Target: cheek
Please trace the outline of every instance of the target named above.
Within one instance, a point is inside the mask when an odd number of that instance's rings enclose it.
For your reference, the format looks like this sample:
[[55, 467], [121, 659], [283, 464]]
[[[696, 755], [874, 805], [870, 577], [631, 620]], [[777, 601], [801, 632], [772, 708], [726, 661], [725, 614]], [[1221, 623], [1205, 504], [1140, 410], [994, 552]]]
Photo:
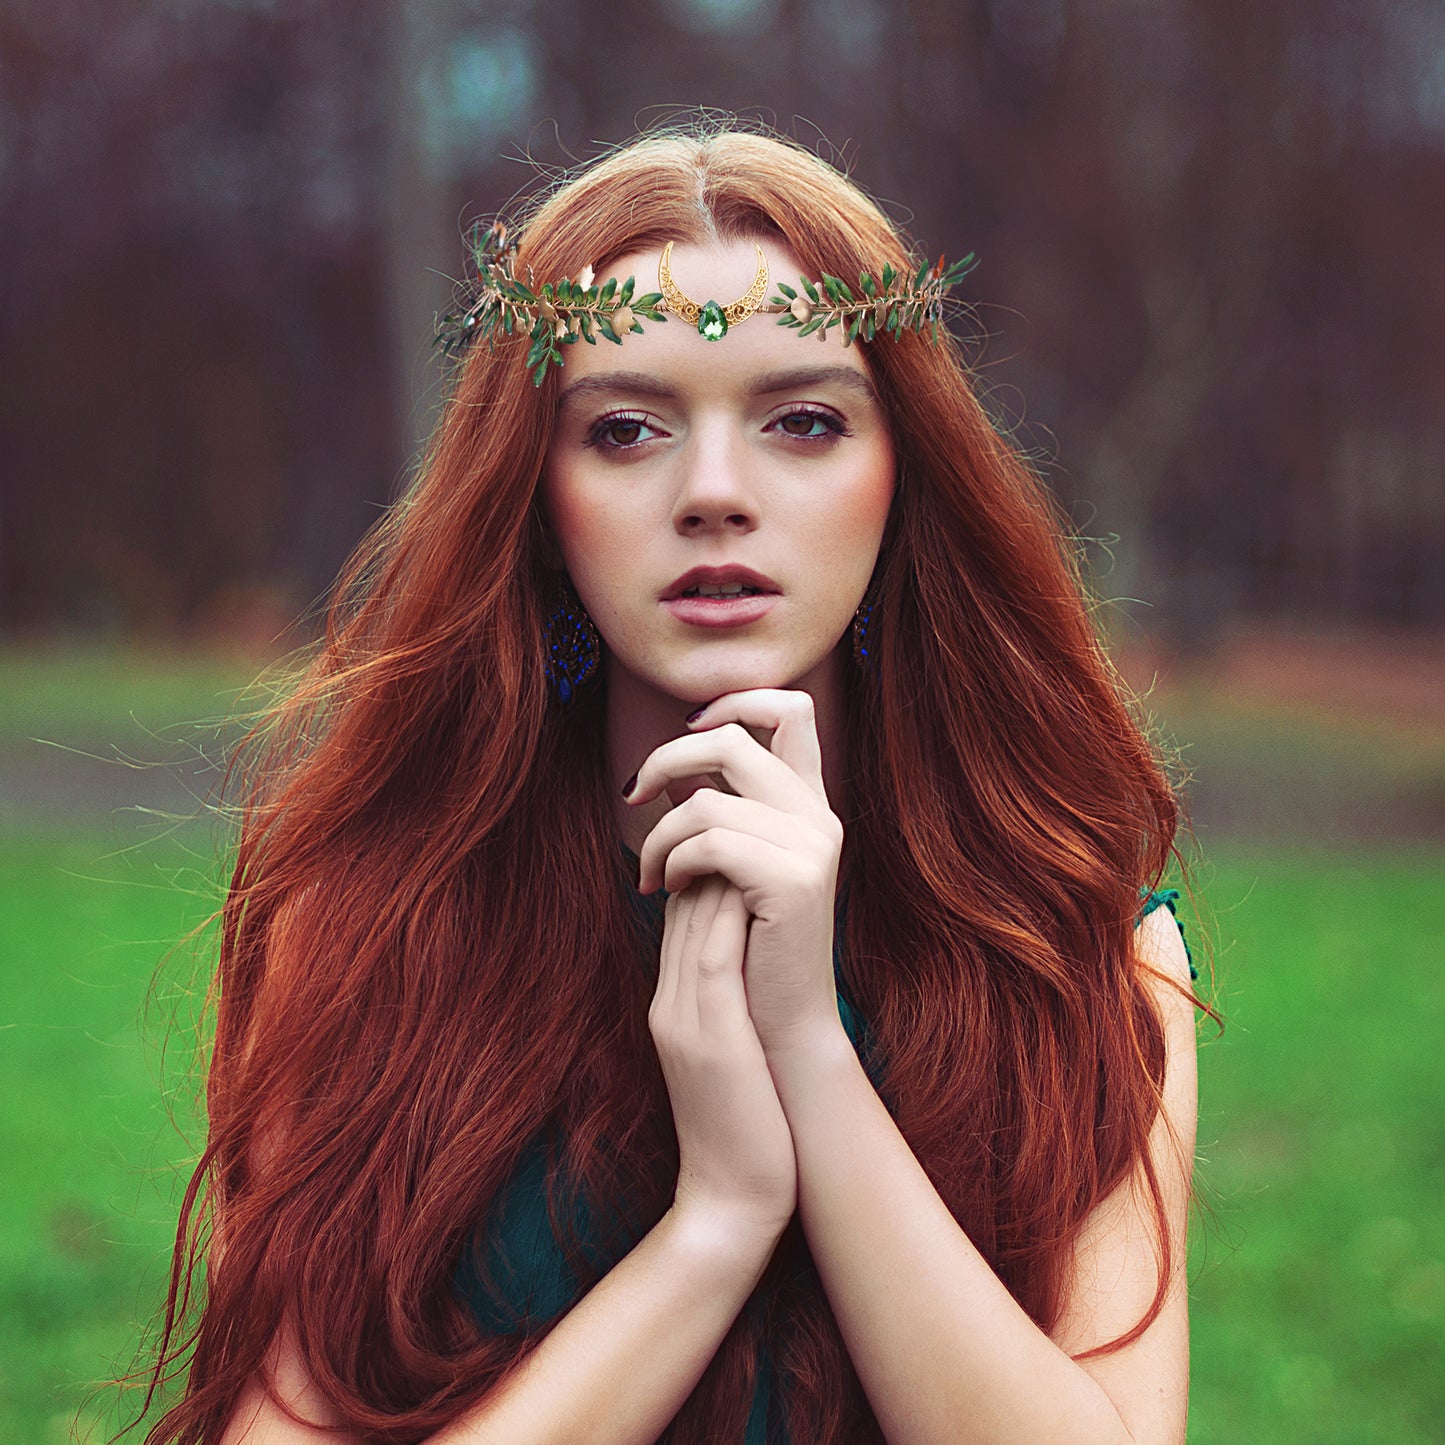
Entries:
[[579, 588], [589, 588], [596, 583], [606, 587], [609, 578], [628, 564], [628, 547], [636, 528], [628, 527], [613, 499], [567, 475], [565, 469], [550, 470], [544, 480], [544, 495], [548, 517], [569, 575]]
[[821, 521], [824, 544], [827, 550], [840, 554], [851, 554], [862, 561], [866, 552], [867, 566], [870, 570], [886, 525], [894, 493], [894, 461], [891, 448], [880, 446], [859, 467], [835, 493]]

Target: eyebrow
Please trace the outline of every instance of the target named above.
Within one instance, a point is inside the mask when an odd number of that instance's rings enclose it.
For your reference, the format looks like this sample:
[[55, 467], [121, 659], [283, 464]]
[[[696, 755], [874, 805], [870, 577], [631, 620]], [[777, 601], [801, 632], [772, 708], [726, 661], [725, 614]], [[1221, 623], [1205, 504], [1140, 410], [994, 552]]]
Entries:
[[[748, 383], [748, 396], [766, 396], [796, 389], [827, 385], [839, 386], [857, 393], [862, 400], [878, 403], [878, 395], [870, 379], [858, 369], [840, 365], [820, 365], [781, 369], [757, 375]], [[677, 388], [645, 372], [614, 371], [586, 377], [570, 385], [559, 397], [559, 410], [569, 402], [579, 402], [598, 395], [628, 392], [661, 400], [675, 400], [681, 394]]]

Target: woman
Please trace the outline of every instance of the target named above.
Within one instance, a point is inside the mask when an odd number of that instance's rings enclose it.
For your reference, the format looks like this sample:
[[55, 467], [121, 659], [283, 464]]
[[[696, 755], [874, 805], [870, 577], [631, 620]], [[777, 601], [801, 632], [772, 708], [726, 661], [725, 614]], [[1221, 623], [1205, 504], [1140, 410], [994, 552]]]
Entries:
[[[1151, 893], [1172, 850], [1177, 805], [1096, 641], [1068, 542], [1040, 485], [985, 419], [949, 340], [932, 326], [953, 268], [916, 268], [896, 230], [848, 180], [794, 145], [752, 133], [652, 134], [586, 170], [540, 205], [515, 249], [499, 226], [480, 245], [478, 283], [453, 329], [470, 344], [419, 479], [347, 568], [316, 663], [275, 722], [225, 908], [208, 1145], [185, 1204], [165, 1340], [172, 1366], [191, 1348], [185, 1396], [152, 1427], [150, 1442], [487, 1441], [1159, 1441], [1183, 1439], [1187, 1369], [1184, 1232], [1194, 1128], [1193, 1014], [1182, 936]], [[186, 1338], [188, 1267], [205, 1255], [206, 1291]]]

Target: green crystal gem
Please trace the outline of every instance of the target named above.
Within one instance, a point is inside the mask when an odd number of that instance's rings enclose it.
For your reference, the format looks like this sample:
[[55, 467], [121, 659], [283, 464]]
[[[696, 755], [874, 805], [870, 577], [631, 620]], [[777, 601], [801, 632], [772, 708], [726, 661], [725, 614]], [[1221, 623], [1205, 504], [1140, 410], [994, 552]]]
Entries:
[[710, 300], [700, 309], [697, 327], [700, 334], [707, 340], [714, 341], [721, 339], [728, 331], [728, 323], [722, 307], [715, 300]]

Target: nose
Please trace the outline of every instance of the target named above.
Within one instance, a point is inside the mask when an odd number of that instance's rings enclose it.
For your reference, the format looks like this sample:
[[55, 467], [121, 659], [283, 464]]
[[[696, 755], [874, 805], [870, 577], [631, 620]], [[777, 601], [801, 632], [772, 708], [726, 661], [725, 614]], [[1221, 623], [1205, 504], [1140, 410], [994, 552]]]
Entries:
[[717, 529], [745, 532], [753, 530], [759, 523], [758, 499], [749, 479], [744, 442], [737, 426], [718, 419], [697, 428], [679, 459], [681, 473], [673, 511], [674, 526], [684, 536]]

